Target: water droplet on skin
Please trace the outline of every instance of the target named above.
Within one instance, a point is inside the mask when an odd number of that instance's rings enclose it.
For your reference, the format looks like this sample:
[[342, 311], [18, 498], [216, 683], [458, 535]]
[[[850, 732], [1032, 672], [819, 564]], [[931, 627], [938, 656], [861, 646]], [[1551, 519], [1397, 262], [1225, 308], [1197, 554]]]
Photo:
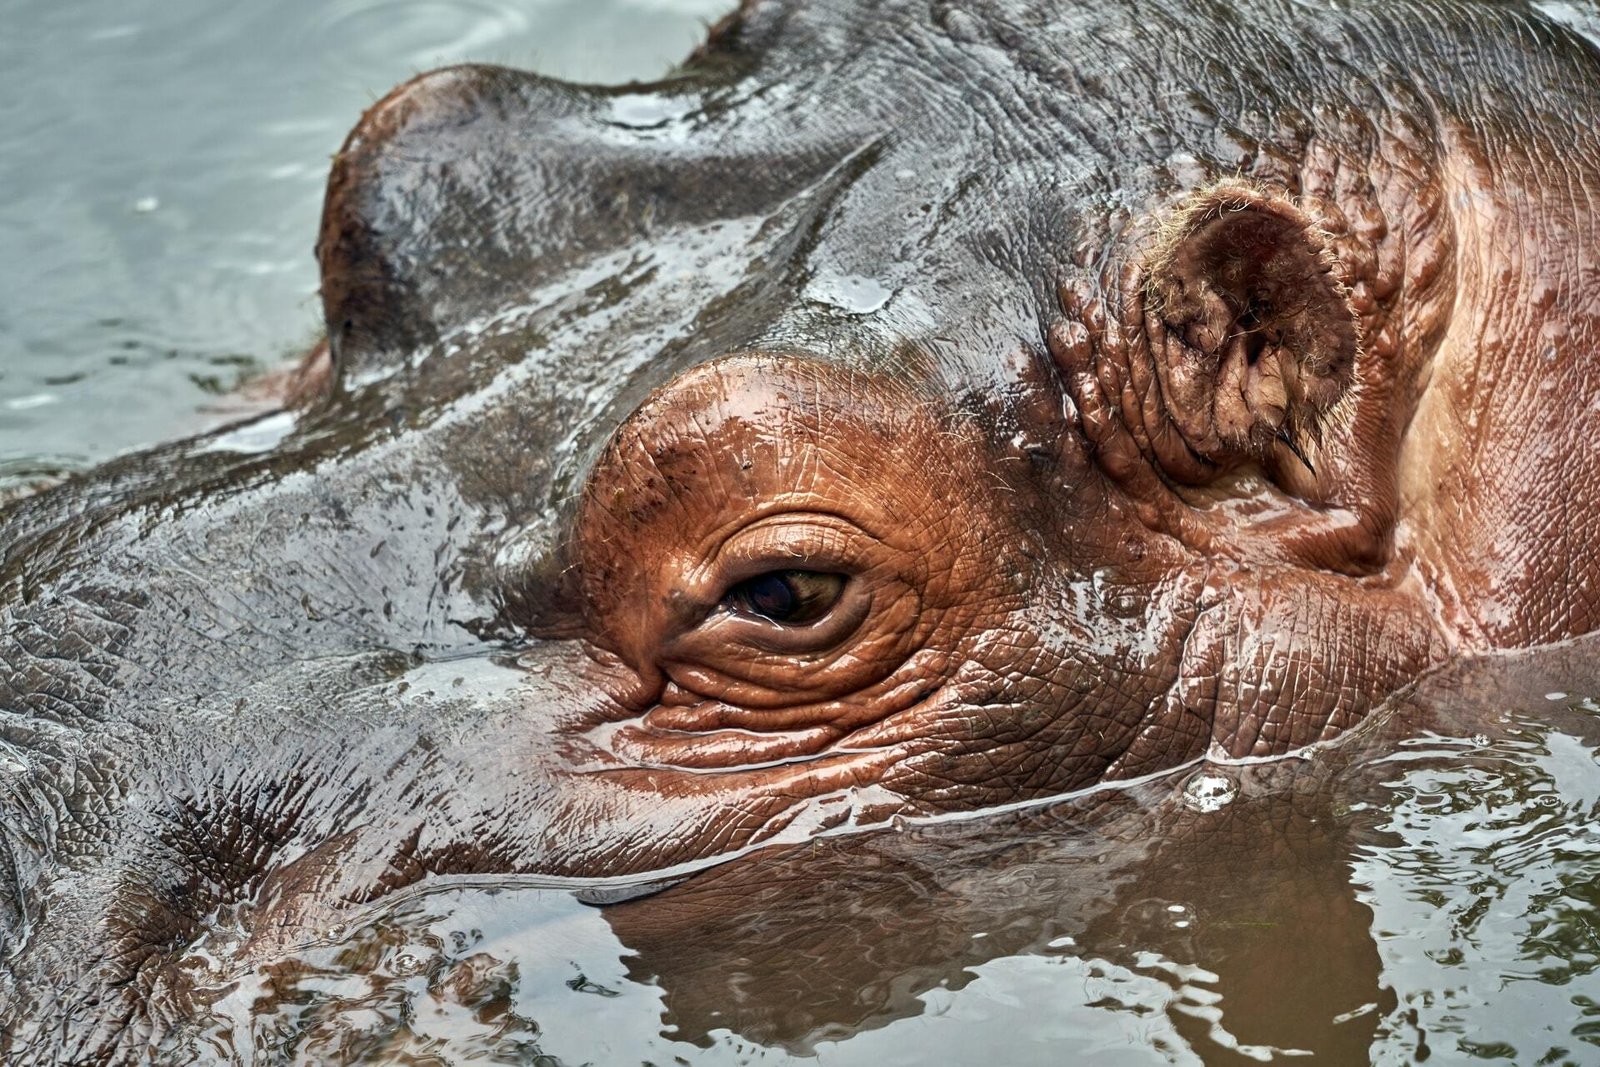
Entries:
[[1180, 914], [1187, 910], [1185, 906], [1181, 904], [1172, 904], [1167, 906], [1167, 911], [1171, 913]]
[[624, 94], [614, 97], [611, 102], [611, 120], [614, 125], [635, 129], [652, 129], [659, 128], [684, 117], [694, 110], [695, 102], [689, 98], [665, 96], [648, 93], [635, 94]]
[[1545, 699], [1554, 702], [1561, 701], [1567, 699], [1568, 694], [1564, 692], [1554, 691], [1545, 694]]
[[1232, 802], [1238, 794], [1238, 785], [1231, 778], [1213, 771], [1202, 771], [1191, 778], [1186, 784], [1183, 791], [1184, 804], [1194, 810], [1207, 813], [1220, 810]]
[[804, 295], [808, 300], [837, 308], [853, 315], [868, 315], [880, 310], [893, 295], [893, 291], [875, 280], [867, 277], [850, 275], [818, 275], [806, 288]]
[[285, 411], [275, 413], [241, 424], [233, 430], [213, 438], [201, 447], [199, 451], [244, 454], [256, 454], [271, 450], [297, 426], [297, 418], [293, 412]]
[[1176, 921], [1173, 924], [1174, 928], [1181, 929], [1186, 929], [1191, 925], [1190, 921], [1185, 919]]

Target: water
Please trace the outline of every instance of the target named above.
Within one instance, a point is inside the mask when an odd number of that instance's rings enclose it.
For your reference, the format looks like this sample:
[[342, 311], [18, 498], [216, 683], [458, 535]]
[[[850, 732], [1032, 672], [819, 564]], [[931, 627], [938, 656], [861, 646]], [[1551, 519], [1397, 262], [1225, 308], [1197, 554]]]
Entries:
[[688, 52], [731, 0], [309, 0], [232, 4], [190, 0], [0, 0], [0, 366], [0, 493], [79, 469], [118, 452], [200, 429], [239, 407], [231, 391], [251, 375], [286, 362], [315, 342], [321, 325], [313, 247], [329, 158], [364, 108], [396, 83], [433, 66], [468, 60], [508, 63], [575, 80], [612, 82], [658, 76]]
[[[194, 945], [180, 967], [196, 981], [169, 1049], [178, 1062], [263, 1058], [268, 1062], [610, 1064], [1061, 1064], [1438, 1063], [1583, 1064], [1600, 1062], [1600, 707], [1594, 639], [1562, 649], [1465, 665], [1426, 684], [1419, 696], [1310, 757], [1182, 769], [1160, 780], [1024, 810], [847, 835], [756, 853], [641, 898], [598, 907], [523, 878], [438, 879], [377, 904], [360, 920], [270, 960], [236, 961], [239, 933], [222, 924]], [[1226, 803], [1195, 806], [1186, 787], [1203, 780], [1228, 782]], [[1570, 696], [1545, 699], [1552, 679]]]

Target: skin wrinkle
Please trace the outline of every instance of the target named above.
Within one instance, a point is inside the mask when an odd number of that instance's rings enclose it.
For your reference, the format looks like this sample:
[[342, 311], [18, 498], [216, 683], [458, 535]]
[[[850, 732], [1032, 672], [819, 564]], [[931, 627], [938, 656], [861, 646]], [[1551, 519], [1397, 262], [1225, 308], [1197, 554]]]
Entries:
[[[1470, 309], [1475, 296], [1485, 306], [1470, 317], [1458, 315], [1445, 348], [1460, 352], [1464, 362], [1455, 379], [1440, 382], [1432, 401], [1419, 416], [1417, 429], [1423, 433], [1447, 433], [1463, 442], [1480, 484], [1469, 489], [1459, 502], [1464, 530], [1475, 531], [1470, 513], [1497, 506], [1497, 496], [1515, 500], [1508, 490], [1537, 473], [1485, 462], [1476, 445], [1482, 434], [1494, 431], [1504, 416], [1471, 395], [1470, 386], [1482, 380], [1481, 361], [1516, 336], [1530, 337], [1531, 357], [1543, 343], [1537, 330], [1520, 325], [1484, 330], [1487, 317], [1519, 305], [1519, 291], [1539, 284], [1540, 273], [1570, 259], [1525, 243], [1547, 193], [1533, 188], [1520, 176], [1526, 155], [1506, 144], [1506, 155], [1490, 169], [1489, 157], [1458, 148], [1463, 162], [1449, 172], [1449, 200], [1474, 251], [1465, 258], [1464, 305]], [[1496, 613], [1499, 594], [1475, 601], [1442, 573], [1453, 566], [1437, 558], [1461, 560], [1474, 549], [1468, 544], [1441, 544], [1432, 533], [1417, 539], [1428, 579], [1447, 595], [1443, 615], [1464, 633], [1469, 648], [1494, 642], [1508, 624], [1533, 625], [1550, 634], [1580, 623], [1573, 615], [1582, 602], [1573, 598], [1535, 601], [1522, 619]], [[1536, 512], [1532, 525], [1520, 515], [1500, 530], [1513, 567], [1534, 538], [1553, 538], [1550, 521], [1559, 511], [1552, 508]], [[1562, 360], [1514, 380], [1517, 388], [1528, 389], [1543, 376], [1548, 380], [1567, 379], [1566, 392], [1582, 397], [1592, 388], [1592, 378], [1572, 382], [1581, 360]], [[1589, 578], [1590, 565], [1581, 550], [1545, 554], [1537, 566], [1545, 575], [1562, 568], [1572, 586], [1580, 589]], [[1447, 474], [1430, 485], [1422, 479], [1423, 469], [1413, 460], [1406, 491], [1420, 509], [1449, 507], [1438, 491], [1461, 474]], [[1476, 188], [1514, 190], [1521, 203], [1515, 217], [1479, 209], [1496, 204]], [[1517, 249], [1517, 256], [1495, 276], [1486, 277], [1483, 269], [1503, 247]], [[1498, 432], [1522, 438], [1541, 424], [1509, 419]], [[1544, 249], [1559, 240], [1553, 232], [1542, 236]], [[1529, 463], [1538, 450], [1522, 450], [1522, 464]], [[1572, 478], [1562, 484], [1567, 494], [1582, 479]], [[1536, 392], [1523, 405], [1543, 406]], [[1529, 360], [1534, 369], [1542, 366], [1536, 357]], [[1512, 504], [1514, 516], [1526, 507]], [[1562, 447], [1546, 441], [1543, 448]], [[1469, 539], [1481, 545], [1480, 534]]]
[[[1127, 749], [1107, 767], [1106, 778], [1139, 777], [1165, 763], [1176, 765], [1187, 761], [1209, 744], [1217, 717], [1215, 674], [1195, 663], [1197, 644], [1194, 640], [1206, 613], [1218, 609], [1218, 603], [1206, 603], [1201, 599], [1193, 616], [1182, 629], [1175, 655], [1176, 668], [1169, 685], [1150, 707], [1161, 709], [1153, 714]], [[1196, 701], [1190, 694], [1197, 687], [1211, 690]], [[1203, 587], [1210, 583], [1209, 575], [1201, 575], [1195, 583]], [[1196, 729], [1184, 729], [1180, 724], [1194, 724]]]
[[[803, 463], [809, 463], [809, 456], [801, 458]], [[782, 462], [780, 459], [780, 463]]]

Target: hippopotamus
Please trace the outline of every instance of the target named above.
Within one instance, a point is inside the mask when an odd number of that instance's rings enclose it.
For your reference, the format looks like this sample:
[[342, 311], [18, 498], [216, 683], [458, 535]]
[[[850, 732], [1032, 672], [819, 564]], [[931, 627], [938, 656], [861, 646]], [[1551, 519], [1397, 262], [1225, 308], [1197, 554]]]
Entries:
[[293, 410], [123, 457], [5, 509], [0, 680], [0, 1013], [6, 1062], [140, 1059], [168, 1042], [187, 1012], [186, 950], [199, 940], [250, 965], [327, 934], [361, 907], [442, 875], [525, 875], [640, 892], [763, 845], [1056, 798], [1206, 761], [1254, 760], [1331, 742], [1434, 669], [1461, 656], [1556, 642], [1600, 628], [1600, 272], [1600, 60], [1594, 42], [1531, 5], [1402, 0], [1314, 8], [1290, 2], [762, 2], [744, 3], [679, 70], [654, 85], [585, 88], [498, 67], [462, 66], [416, 77], [370, 107], [334, 158], [317, 246], [328, 340], [304, 365]]

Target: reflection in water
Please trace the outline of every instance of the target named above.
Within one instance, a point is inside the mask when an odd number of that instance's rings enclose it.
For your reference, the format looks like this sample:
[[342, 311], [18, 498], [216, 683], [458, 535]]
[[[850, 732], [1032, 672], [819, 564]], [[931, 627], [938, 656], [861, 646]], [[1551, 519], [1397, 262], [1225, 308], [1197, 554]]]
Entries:
[[[1546, 717], [1521, 710], [1505, 714], [1503, 728], [1492, 737], [1428, 738], [1404, 747], [1387, 761], [1398, 774], [1391, 782], [1386, 819], [1356, 853], [1354, 873], [1360, 896], [1381, 918], [1374, 935], [1389, 980], [1401, 994], [1401, 1013], [1385, 1031], [1385, 1047], [1421, 1043], [1477, 1057], [1520, 1063], [1593, 1062], [1600, 1053], [1600, 867], [1600, 769], [1596, 765], [1596, 723], [1579, 721], [1588, 738], [1549, 729]], [[1575, 700], [1556, 720], [1596, 714], [1595, 701]]]
[[822, 840], [750, 855], [645, 898], [598, 908], [516, 881], [443, 882], [386, 903], [358, 928], [239, 977], [202, 952], [196, 967], [217, 967], [213, 1001], [183, 1042], [225, 1057], [254, 1047], [297, 1062], [742, 1063], [816, 1058], [822, 1064], [1275, 1062], [1310, 1054], [1327, 1063], [1447, 1061], [1486, 1057], [1517, 1063], [1593, 1062], [1600, 1054], [1597, 916], [1600, 879], [1600, 715], [1593, 700], [1546, 701], [1553, 682], [1572, 693], [1600, 692], [1591, 664], [1600, 645], [1589, 641], [1560, 652], [1495, 660], [1437, 680], [1405, 708], [1314, 757], [1225, 768], [1239, 792], [1230, 804], [1198, 811], [1183, 798], [1194, 771], [1035, 809]]

